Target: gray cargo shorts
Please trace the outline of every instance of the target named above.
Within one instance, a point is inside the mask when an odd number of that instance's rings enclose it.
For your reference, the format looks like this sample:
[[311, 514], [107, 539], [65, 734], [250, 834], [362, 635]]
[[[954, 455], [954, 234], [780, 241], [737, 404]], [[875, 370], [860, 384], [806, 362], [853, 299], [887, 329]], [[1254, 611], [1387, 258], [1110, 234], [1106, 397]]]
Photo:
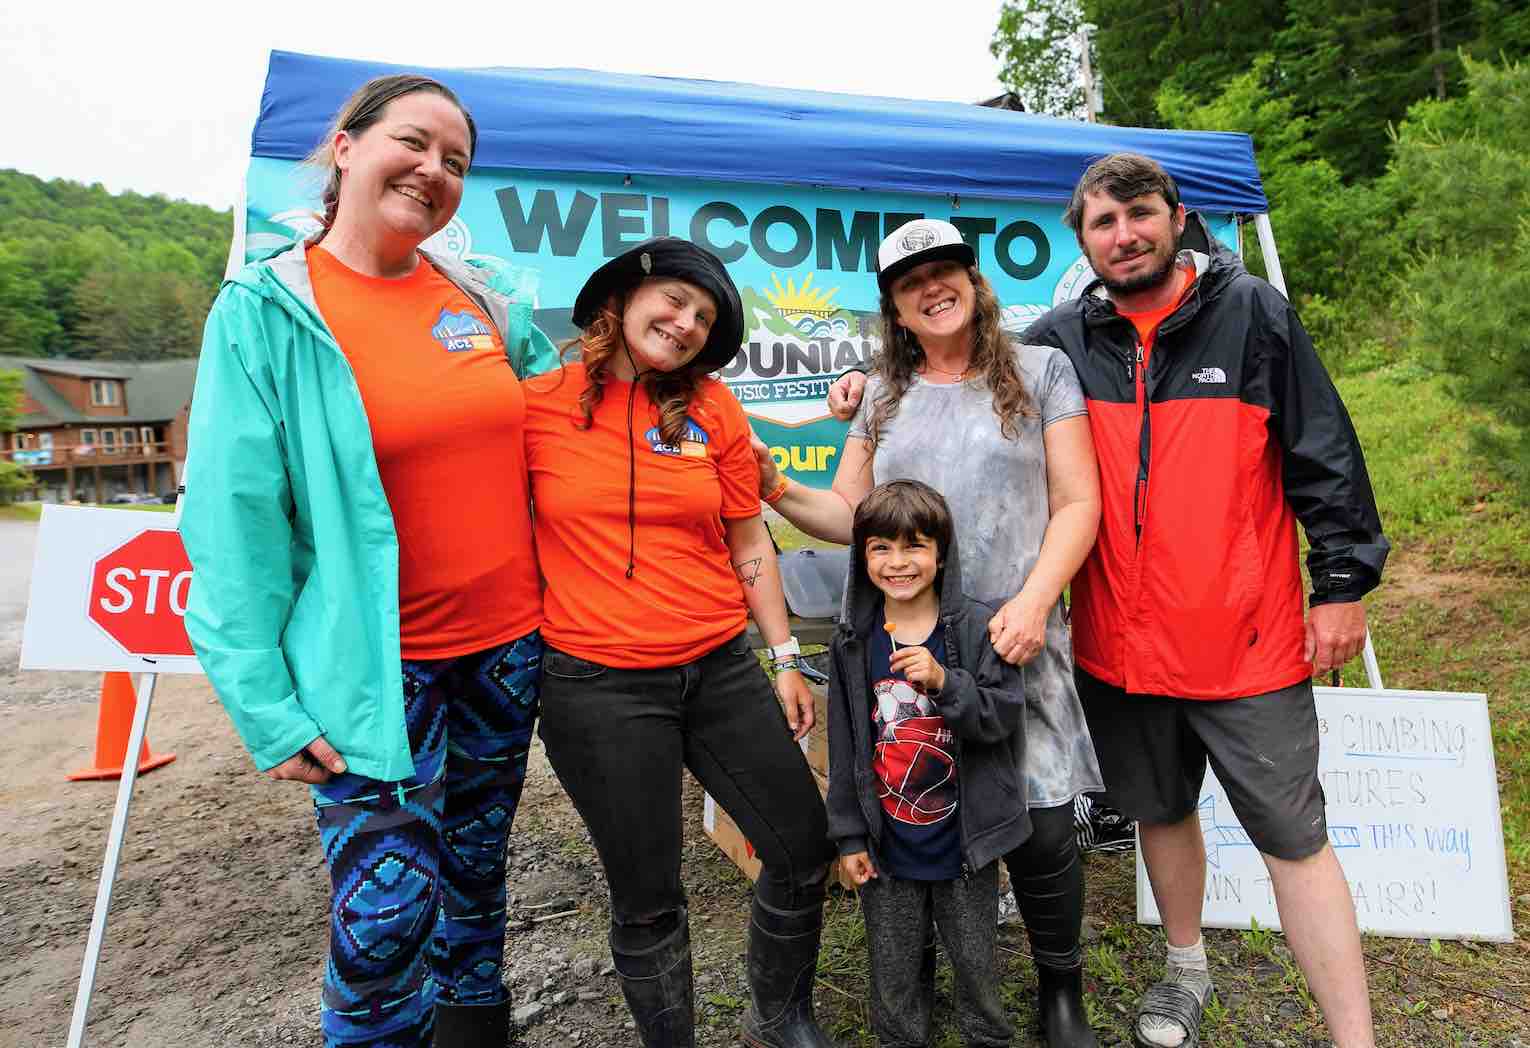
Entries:
[[1197, 809], [1208, 764], [1214, 769], [1243, 828], [1259, 851], [1280, 859], [1297, 860], [1317, 853], [1327, 841], [1325, 800], [1318, 776], [1318, 725], [1310, 680], [1260, 695], [1220, 700], [1209, 700], [1130, 694], [1076, 669], [1079, 694], [1104, 777], [1109, 803], [1146, 825], [1179, 823]]

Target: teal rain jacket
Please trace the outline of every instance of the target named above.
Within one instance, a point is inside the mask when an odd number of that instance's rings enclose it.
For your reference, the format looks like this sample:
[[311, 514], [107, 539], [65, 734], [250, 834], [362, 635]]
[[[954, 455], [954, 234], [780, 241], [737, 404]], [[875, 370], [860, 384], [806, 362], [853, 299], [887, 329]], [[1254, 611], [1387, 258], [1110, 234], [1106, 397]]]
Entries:
[[[404, 718], [400, 647], [397, 536], [375, 458], [369, 424], [352, 370], [317, 309], [302, 244], [250, 265], [225, 282], [207, 320], [190, 419], [180, 531], [194, 568], [186, 616], [186, 628], [205, 671], [260, 770], [287, 760], [322, 733], [354, 773], [385, 781], [401, 780], [414, 772]], [[511, 366], [522, 379], [556, 364], [554, 345], [531, 322], [530, 306], [512, 303], [499, 273], [428, 255], [424, 256], [476, 303], [501, 333]]]

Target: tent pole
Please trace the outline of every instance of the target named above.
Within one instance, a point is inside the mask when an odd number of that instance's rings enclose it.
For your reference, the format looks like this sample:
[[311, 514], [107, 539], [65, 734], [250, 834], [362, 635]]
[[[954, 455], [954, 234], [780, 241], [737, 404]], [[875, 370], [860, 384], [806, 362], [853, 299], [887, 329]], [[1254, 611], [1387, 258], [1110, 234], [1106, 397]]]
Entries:
[[1369, 687], [1376, 690], [1383, 690], [1384, 686], [1382, 680], [1378, 662], [1368, 629], [1362, 653], [1362, 657], [1368, 680]]
[[241, 179], [239, 191], [234, 207], [233, 219], [234, 223], [228, 258], [225, 269], [225, 279], [231, 278], [244, 266], [246, 256], [247, 210], [248, 189], [246, 172], [245, 178]]
[[1254, 215], [1254, 222], [1270, 283], [1289, 299], [1289, 295], [1281, 267], [1268, 212]]
[[[1253, 218], [1270, 283], [1289, 299], [1289, 295], [1282, 272], [1268, 213], [1258, 213]], [[1367, 628], [1362, 654], [1362, 658], [1370, 689], [1383, 690], [1381, 673], [1370, 633]]]

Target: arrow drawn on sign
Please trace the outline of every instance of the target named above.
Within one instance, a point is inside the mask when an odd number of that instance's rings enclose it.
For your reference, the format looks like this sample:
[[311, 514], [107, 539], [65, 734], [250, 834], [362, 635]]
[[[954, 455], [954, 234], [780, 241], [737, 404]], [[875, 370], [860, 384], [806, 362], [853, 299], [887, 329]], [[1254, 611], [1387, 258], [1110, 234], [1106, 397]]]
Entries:
[[[1206, 859], [1209, 866], [1220, 868], [1222, 848], [1255, 847], [1245, 829], [1235, 822], [1224, 824], [1217, 821], [1216, 796], [1208, 792], [1198, 801], [1197, 812], [1206, 848]], [[1329, 842], [1334, 849], [1358, 848], [1362, 845], [1359, 826], [1348, 825], [1338, 826], [1330, 825], [1327, 830]]]

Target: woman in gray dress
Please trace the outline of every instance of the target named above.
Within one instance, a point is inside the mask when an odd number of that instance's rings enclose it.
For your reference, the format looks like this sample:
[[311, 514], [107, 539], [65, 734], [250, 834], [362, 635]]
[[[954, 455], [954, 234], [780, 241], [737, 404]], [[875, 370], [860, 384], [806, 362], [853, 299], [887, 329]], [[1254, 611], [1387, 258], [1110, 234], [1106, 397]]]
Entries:
[[1080, 936], [1084, 877], [1071, 815], [1076, 796], [1104, 788], [1073, 680], [1071, 645], [1060, 595], [1094, 543], [1100, 515], [1098, 476], [1084, 398], [1072, 366], [1060, 350], [1019, 344], [1001, 329], [999, 305], [970, 248], [950, 223], [922, 218], [898, 228], [882, 242], [878, 259], [883, 348], [848, 434], [830, 490], [787, 482], [757, 442], [766, 500], [801, 530], [825, 540], [848, 544], [855, 505], [879, 482], [917, 478], [941, 492], [951, 506], [963, 559], [963, 577], [970, 595], [1000, 609], [989, 625], [992, 641], [1002, 658], [1027, 667], [1026, 784], [1034, 831], [1030, 840], [1005, 858], [1038, 971], [1040, 1017], [1048, 1046], [1095, 1046], [1082, 1001]]

